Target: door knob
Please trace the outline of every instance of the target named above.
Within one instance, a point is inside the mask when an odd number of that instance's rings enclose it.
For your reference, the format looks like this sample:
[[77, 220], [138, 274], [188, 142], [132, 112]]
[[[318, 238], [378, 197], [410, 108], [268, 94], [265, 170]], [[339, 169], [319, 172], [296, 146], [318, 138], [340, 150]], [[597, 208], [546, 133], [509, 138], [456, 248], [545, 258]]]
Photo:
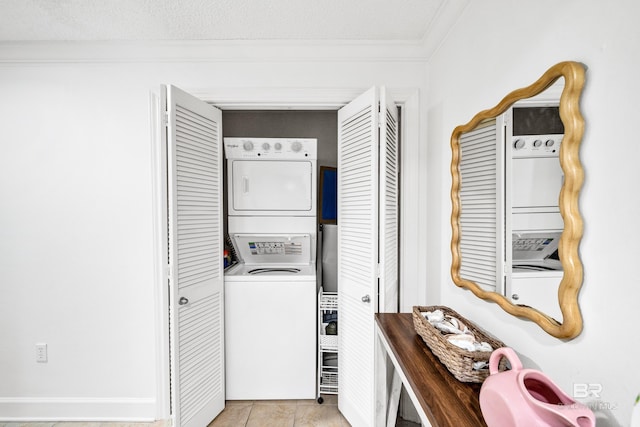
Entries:
[[366, 303], [370, 302], [370, 296], [368, 295], [366, 295], [362, 297], [362, 302]]
[[184, 305], [188, 304], [189, 300], [185, 297], [181, 297], [178, 302], [180, 306], [181, 305]]

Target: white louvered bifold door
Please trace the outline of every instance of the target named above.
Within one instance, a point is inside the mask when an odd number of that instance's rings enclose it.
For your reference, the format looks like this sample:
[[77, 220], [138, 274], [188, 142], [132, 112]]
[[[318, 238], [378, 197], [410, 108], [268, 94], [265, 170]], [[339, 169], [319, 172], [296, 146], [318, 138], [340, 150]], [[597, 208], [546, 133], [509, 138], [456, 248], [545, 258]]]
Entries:
[[339, 324], [339, 386], [338, 401], [339, 409], [353, 427], [373, 426], [375, 412], [374, 399], [374, 316], [377, 306], [378, 220], [378, 96], [376, 88], [372, 88], [338, 111], [338, 260]]
[[221, 111], [172, 86], [163, 87], [167, 108], [167, 150], [168, 174], [170, 302], [172, 408], [177, 427], [200, 427], [208, 425], [224, 407], [225, 401], [224, 365], [223, 254], [221, 139]]
[[461, 205], [460, 226], [460, 252], [461, 256], [460, 277], [475, 282], [484, 290], [502, 292], [504, 280], [503, 275], [504, 264], [503, 241], [504, 217], [501, 184], [502, 170], [504, 163], [501, 159], [503, 150], [499, 149], [499, 144], [503, 142], [501, 121], [490, 119], [484, 121], [471, 132], [463, 133], [460, 138], [460, 201]]
[[379, 244], [380, 284], [378, 307], [378, 312], [397, 312], [399, 303], [398, 296], [398, 215], [399, 197], [398, 129], [398, 111], [396, 105], [391, 101], [384, 87], [380, 89], [380, 156], [379, 179]]

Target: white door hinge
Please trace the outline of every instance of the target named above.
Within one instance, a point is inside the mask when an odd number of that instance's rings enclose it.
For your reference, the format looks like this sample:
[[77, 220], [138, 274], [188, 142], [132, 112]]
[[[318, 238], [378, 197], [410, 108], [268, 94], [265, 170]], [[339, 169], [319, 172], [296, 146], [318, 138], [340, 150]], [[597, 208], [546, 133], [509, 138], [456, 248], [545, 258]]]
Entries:
[[506, 127], [509, 123], [511, 119], [511, 114], [508, 113], [508, 112], [503, 114], [503, 126]]
[[168, 127], [169, 119], [169, 113], [168, 111], [164, 111], [162, 114], [162, 120], [163, 126]]

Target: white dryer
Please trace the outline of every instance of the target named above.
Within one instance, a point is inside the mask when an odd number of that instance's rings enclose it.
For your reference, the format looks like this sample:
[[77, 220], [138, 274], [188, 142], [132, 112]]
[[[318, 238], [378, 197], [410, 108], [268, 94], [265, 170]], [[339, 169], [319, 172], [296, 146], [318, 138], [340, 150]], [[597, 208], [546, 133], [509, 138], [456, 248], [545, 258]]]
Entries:
[[233, 216], [316, 216], [317, 148], [317, 140], [301, 138], [224, 138], [225, 154], [227, 159], [228, 199], [228, 215]]

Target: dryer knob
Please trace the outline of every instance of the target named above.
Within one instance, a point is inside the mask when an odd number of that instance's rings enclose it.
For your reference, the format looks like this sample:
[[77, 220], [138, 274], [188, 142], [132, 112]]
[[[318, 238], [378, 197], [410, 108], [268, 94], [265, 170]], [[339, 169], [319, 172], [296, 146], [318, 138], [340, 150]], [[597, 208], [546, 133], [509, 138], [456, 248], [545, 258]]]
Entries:
[[516, 139], [513, 145], [516, 150], [517, 150], [521, 149], [525, 147], [525, 141], [522, 139]]
[[270, 149], [270, 144], [266, 142], [262, 144], [262, 149], [266, 151]]
[[278, 142], [274, 144], [274, 148], [277, 150], [281, 150], [282, 148], [282, 144]]
[[243, 147], [245, 151], [249, 151], [253, 150], [254, 146], [253, 142], [249, 141], [245, 141], [243, 144]]
[[298, 152], [302, 149], [302, 145], [300, 141], [294, 141], [293, 143], [292, 141], [291, 147], [292, 151], [297, 152]]

